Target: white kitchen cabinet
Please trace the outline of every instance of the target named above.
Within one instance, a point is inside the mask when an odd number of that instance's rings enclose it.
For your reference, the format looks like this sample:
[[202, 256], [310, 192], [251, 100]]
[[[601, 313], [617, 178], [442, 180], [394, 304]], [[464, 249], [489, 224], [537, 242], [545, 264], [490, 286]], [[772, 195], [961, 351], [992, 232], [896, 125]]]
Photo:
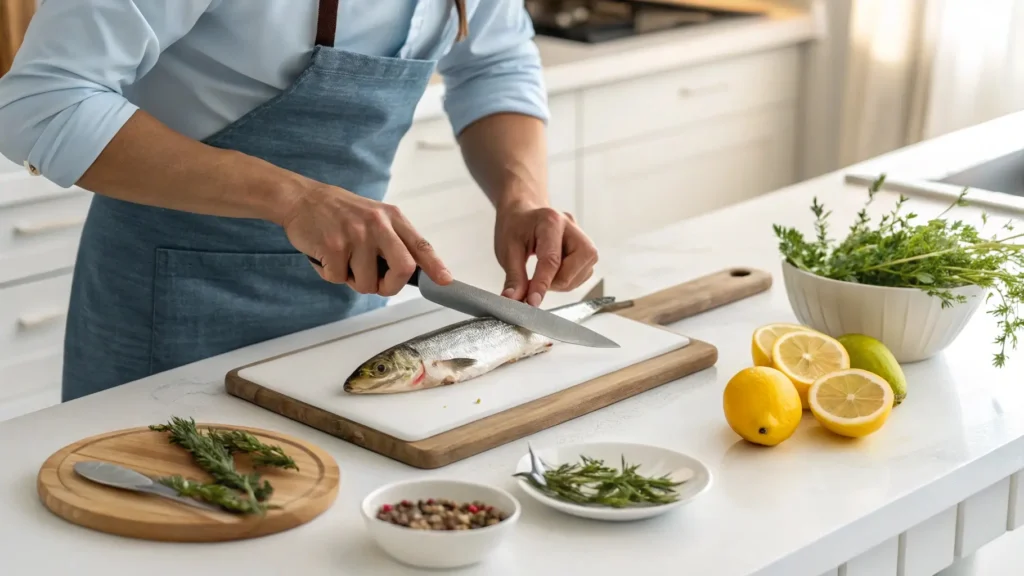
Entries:
[[0, 366], [16, 362], [42, 350], [57, 346], [62, 342], [71, 284], [71, 273], [63, 273], [56, 276], [7, 286], [0, 289]]
[[1022, 482], [1022, 476], [1024, 476], [1024, 471], [1020, 471], [1011, 476], [1010, 494], [1009, 503], [1009, 510], [1007, 522], [1007, 530], [1012, 531], [1017, 529], [1024, 525], [1024, 482]]
[[796, 106], [784, 105], [706, 120], [677, 131], [587, 152], [582, 160], [582, 218], [589, 232], [597, 241], [600, 248], [612, 246], [632, 236], [747, 199], [791, 183], [795, 175], [795, 142]]
[[954, 554], [957, 516], [957, 507], [953, 506], [911, 528], [900, 536], [900, 565], [898, 571], [899, 576], [932, 576], [954, 563]]
[[30, 405], [35, 406], [43, 399], [51, 399], [54, 403], [59, 402], [61, 391], [63, 348], [59, 343], [53, 346], [42, 347], [36, 352], [21, 357], [13, 363], [0, 364], [0, 421], [18, 415], [13, 412], [17, 407]]
[[1010, 504], [1010, 490], [1011, 478], [1007, 477], [971, 496], [959, 504], [956, 530], [955, 551], [956, 558], [964, 558], [972, 555], [981, 547], [1006, 533]]
[[893, 537], [876, 546], [845, 563], [838, 571], [838, 576], [897, 576], [898, 537]]
[[751, 54], [723, 61], [690, 67], [582, 91], [582, 146], [587, 148], [635, 138], [651, 133], [662, 133], [698, 122], [763, 107], [796, 101], [798, 97], [800, 51], [792, 47], [770, 52]]

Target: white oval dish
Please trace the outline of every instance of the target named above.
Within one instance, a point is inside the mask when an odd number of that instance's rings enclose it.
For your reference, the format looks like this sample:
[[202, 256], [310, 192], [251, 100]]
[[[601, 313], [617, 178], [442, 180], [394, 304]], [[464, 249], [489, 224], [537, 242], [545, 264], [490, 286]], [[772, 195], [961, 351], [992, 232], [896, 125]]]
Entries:
[[[421, 568], [458, 568], [478, 563], [499, 546], [516, 525], [521, 514], [521, 506], [517, 499], [505, 490], [484, 484], [448, 479], [424, 479], [392, 483], [377, 489], [364, 498], [361, 509], [367, 529], [374, 541], [389, 555], [403, 564]], [[376, 513], [383, 504], [393, 505], [404, 500], [416, 501], [431, 499], [449, 499], [459, 503], [481, 501], [504, 511], [510, 515], [498, 524], [484, 528], [456, 531], [436, 531], [411, 529], [376, 519]]]
[[[677, 488], [680, 497], [670, 504], [619, 508], [575, 504], [551, 497], [536, 488], [524, 478], [516, 478], [523, 490], [538, 502], [565, 513], [580, 517], [610, 521], [630, 521], [644, 519], [664, 514], [689, 502], [707, 490], [712, 485], [712, 475], [708, 467], [696, 458], [665, 448], [645, 444], [606, 442], [593, 442], [554, 447], [540, 450], [534, 449], [535, 454], [549, 467], [556, 467], [563, 464], [580, 462], [580, 456], [603, 460], [607, 466], [618, 469], [624, 456], [627, 465], [639, 465], [636, 473], [651, 477], [668, 474], [676, 481], [687, 478], [686, 482]], [[531, 471], [530, 456], [528, 452], [518, 462], [516, 473]]]

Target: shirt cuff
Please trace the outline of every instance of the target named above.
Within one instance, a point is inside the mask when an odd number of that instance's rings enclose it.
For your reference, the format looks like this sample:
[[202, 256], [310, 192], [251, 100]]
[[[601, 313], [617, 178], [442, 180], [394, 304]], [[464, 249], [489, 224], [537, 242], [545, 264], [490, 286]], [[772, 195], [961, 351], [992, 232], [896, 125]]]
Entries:
[[43, 176], [62, 187], [71, 187], [79, 180], [130, 117], [137, 111], [138, 107], [124, 99], [120, 94], [101, 92], [89, 97], [59, 113], [51, 119], [30, 150], [27, 159]]
[[444, 98], [444, 108], [448, 116], [455, 134], [459, 135], [467, 126], [480, 119], [496, 113], [517, 113], [535, 117], [547, 124], [550, 118], [546, 89], [540, 72], [534, 73], [520, 70], [502, 71], [498, 65], [486, 75], [459, 84], [452, 89], [447, 89]]

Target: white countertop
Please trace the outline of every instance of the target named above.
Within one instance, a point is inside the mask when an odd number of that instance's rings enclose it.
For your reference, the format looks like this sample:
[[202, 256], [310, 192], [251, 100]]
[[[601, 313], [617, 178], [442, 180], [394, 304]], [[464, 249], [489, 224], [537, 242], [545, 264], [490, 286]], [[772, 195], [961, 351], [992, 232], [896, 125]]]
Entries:
[[[721, 576], [814, 576], [1024, 467], [1024, 349], [1015, 352], [1003, 370], [991, 367], [993, 318], [979, 312], [951, 348], [930, 361], [905, 366], [910, 395], [880, 432], [859, 442], [844, 442], [823, 432], [809, 416], [793, 438], [770, 451], [746, 445], [727, 427], [721, 412], [721, 390], [730, 376], [750, 363], [749, 338], [756, 325], [794, 319], [782, 283], [772, 223], [810, 227], [809, 203], [815, 194], [837, 214], [834, 229], [841, 229], [863, 202], [863, 188], [846, 186], [839, 171], [646, 235], [609, 256], [608, 293], [626, 299], [729, 266], [752, 266], [772, 272], [777, 282], [769, 292], [673, 325], [680, 332], [716, 344], [720, 353], [718, 366], [529, 437], [536, 446], [599, 439], [656, 443], [694, 455], [710, 465], [716, 480], [709, 492], [674, 513], [638, 524], [608, 524], [568, 517], [539, 505], [521, 493], [510, 476], [527, 443], [524, 439], [435, 471], [417, 471], [224, 394], [222, 377], [231, 368], [345, 333], [427, 304], [418, 299], [366, 315], [212, 358], [70, 403], [0, 423], [0, 562], [4, 574], [152, 575], [197, 573], [347, 575], [420, 573], [400, 566], [371, 545], [357, 510], [363, 496], [384, 483], [412, 477], [454, 476], [501, 485], [521, 497], [525, 513], [512, 538], [486, 563], [460, 573], [503, 575], [580, 573], [588, 576], [681, 573]], [[40, 465], [51, 453], [80, 438], [114, 429], [164, 422], [172, 415], [274, 429], [315, 442], [336, 457], [342, 471], [339, 498], [328, 512], [301, 528], [257, 540], [211, 545], [165, 544], [114, 537], [74, 526], [49, 513], [36, 497], [35, 478]], [[872, 160], [856, 170], [905, 170], [987, 158], [1012, 149], [1024, 126], [1024, 112]], [[912, 207], [921, 214], [939, 212], [942, 204], [915, 200]]]
[[[545, 36], [536, 37], [544, 69], [545, 84], [550, 94], [587, 88], [738, 55], [790, 45], [821, 37], [825, 32], [823, 17], [816, 9], [809, 11], [789, 7], [784, 0], [777, 0], [775, 7], [764, 16], [725, 21], [636, 36], [605, 43], [587, 44]], [[435, 77], [417, 107], [415, 118], [420, 119], [442, 116], [444, 88], [439, 77]]]

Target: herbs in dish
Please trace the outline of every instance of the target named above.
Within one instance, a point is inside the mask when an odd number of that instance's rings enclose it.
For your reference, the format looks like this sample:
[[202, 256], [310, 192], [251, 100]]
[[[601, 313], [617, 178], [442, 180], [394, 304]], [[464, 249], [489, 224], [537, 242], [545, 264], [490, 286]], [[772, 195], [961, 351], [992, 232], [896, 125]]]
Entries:
[[[1011, 219], [986, 236], [972, 225], [959, 219], [951, 220], [946, 216], [953, 208], [968, 206], [966, 187], [950, 206], [936, 217], [921, 222], [917, 214], [902, 211], [908, 198], [901, 194], [892, 210], [873, 223], [866, 210], [874, 200], [884, 181], [883, 175], [869, 186], [867, 201], [843, 240], [837, 242], [829, 237], [829, 212], [815, 197], [810, 208], [815, 217], [815, 237], [810, 239], [794, 228], [773, 225], [780, 251], [788, 263], [806, 272], [830, 279], [874, 286], [916, 288], [940, 299], [943, 308], [967, 301], [965, 296], [952, 292], [957, 288], [973, 285], [990, 289], [989, 298], [995, 297], [999, 300], [988, 312], [998, 318], [993, 365], [1002, 368], [1007, 358], [1007, 348], [1016, 349], [1018, 334], [1024, 327], [1021, 305], [1024, 300], [1024, 234], [1016, 231]], [[982, 212], [982, 227], [989, 226], [989, 217]]]
[[[427, 389], [462, 382], [492, 371], [500, 366], [545, 352], [553, 345], [552, 340], [523, 328], [489, 317], [468, 319], [416, 337], [390, 348], [368, 360], [349, 376], [343, 387], [346, 392], [354, 394], [388, 394]], [[602, 297], [550, 309], [553, 313], [575, 322], [582, 322], [615, 301], [613, 297]]]
[[620, 508], [636, 506], [669, 504], [679, 499], [676, 488], [686, 482], [673, 480], [670, 475], [647, 477], [637, 472], [639, 465], [627, 464], [623, 455], [620, 469], [607, 466], [602, 460], [581, 456], [579, 463], [565, 464], [543, 471], [544, 484], [539, 483], [528, 471], [513, 475], [524, 479], [541, 492], [558, 499], [578, 504]]
[[187, 479], [179, 475], [157, 478], [156, 481], [175, 489], [179, 495], [204, 501], [232, 512], [247, 514], [262, 514], [272, 507], [268, 502], [274, 488], [256, 472], [245, 474], [237, 472], [233, 455], [240, 453], [249, 454], [254, 466], [298, 470], [296, 463], [278, 446], [268, 446], [246, 431], [210, 429], [201, 432], [193, 420], [173, 417], [169, 423], [149, 426], [151, 430], [168, 433], [170, 443], [181, 447], [189, 452], [198, 466], [213, 478], [212, 484]]
[[384, 504], [379, 508], [376, 516], [379, 520], [414, 529], [427, 530], [471, 530], [495, 525], [508, 518], [506, 512], [480, 501], [460, 504], [448, 499], [430, 499], [414, 502], [404, 500], [396, 504]]

